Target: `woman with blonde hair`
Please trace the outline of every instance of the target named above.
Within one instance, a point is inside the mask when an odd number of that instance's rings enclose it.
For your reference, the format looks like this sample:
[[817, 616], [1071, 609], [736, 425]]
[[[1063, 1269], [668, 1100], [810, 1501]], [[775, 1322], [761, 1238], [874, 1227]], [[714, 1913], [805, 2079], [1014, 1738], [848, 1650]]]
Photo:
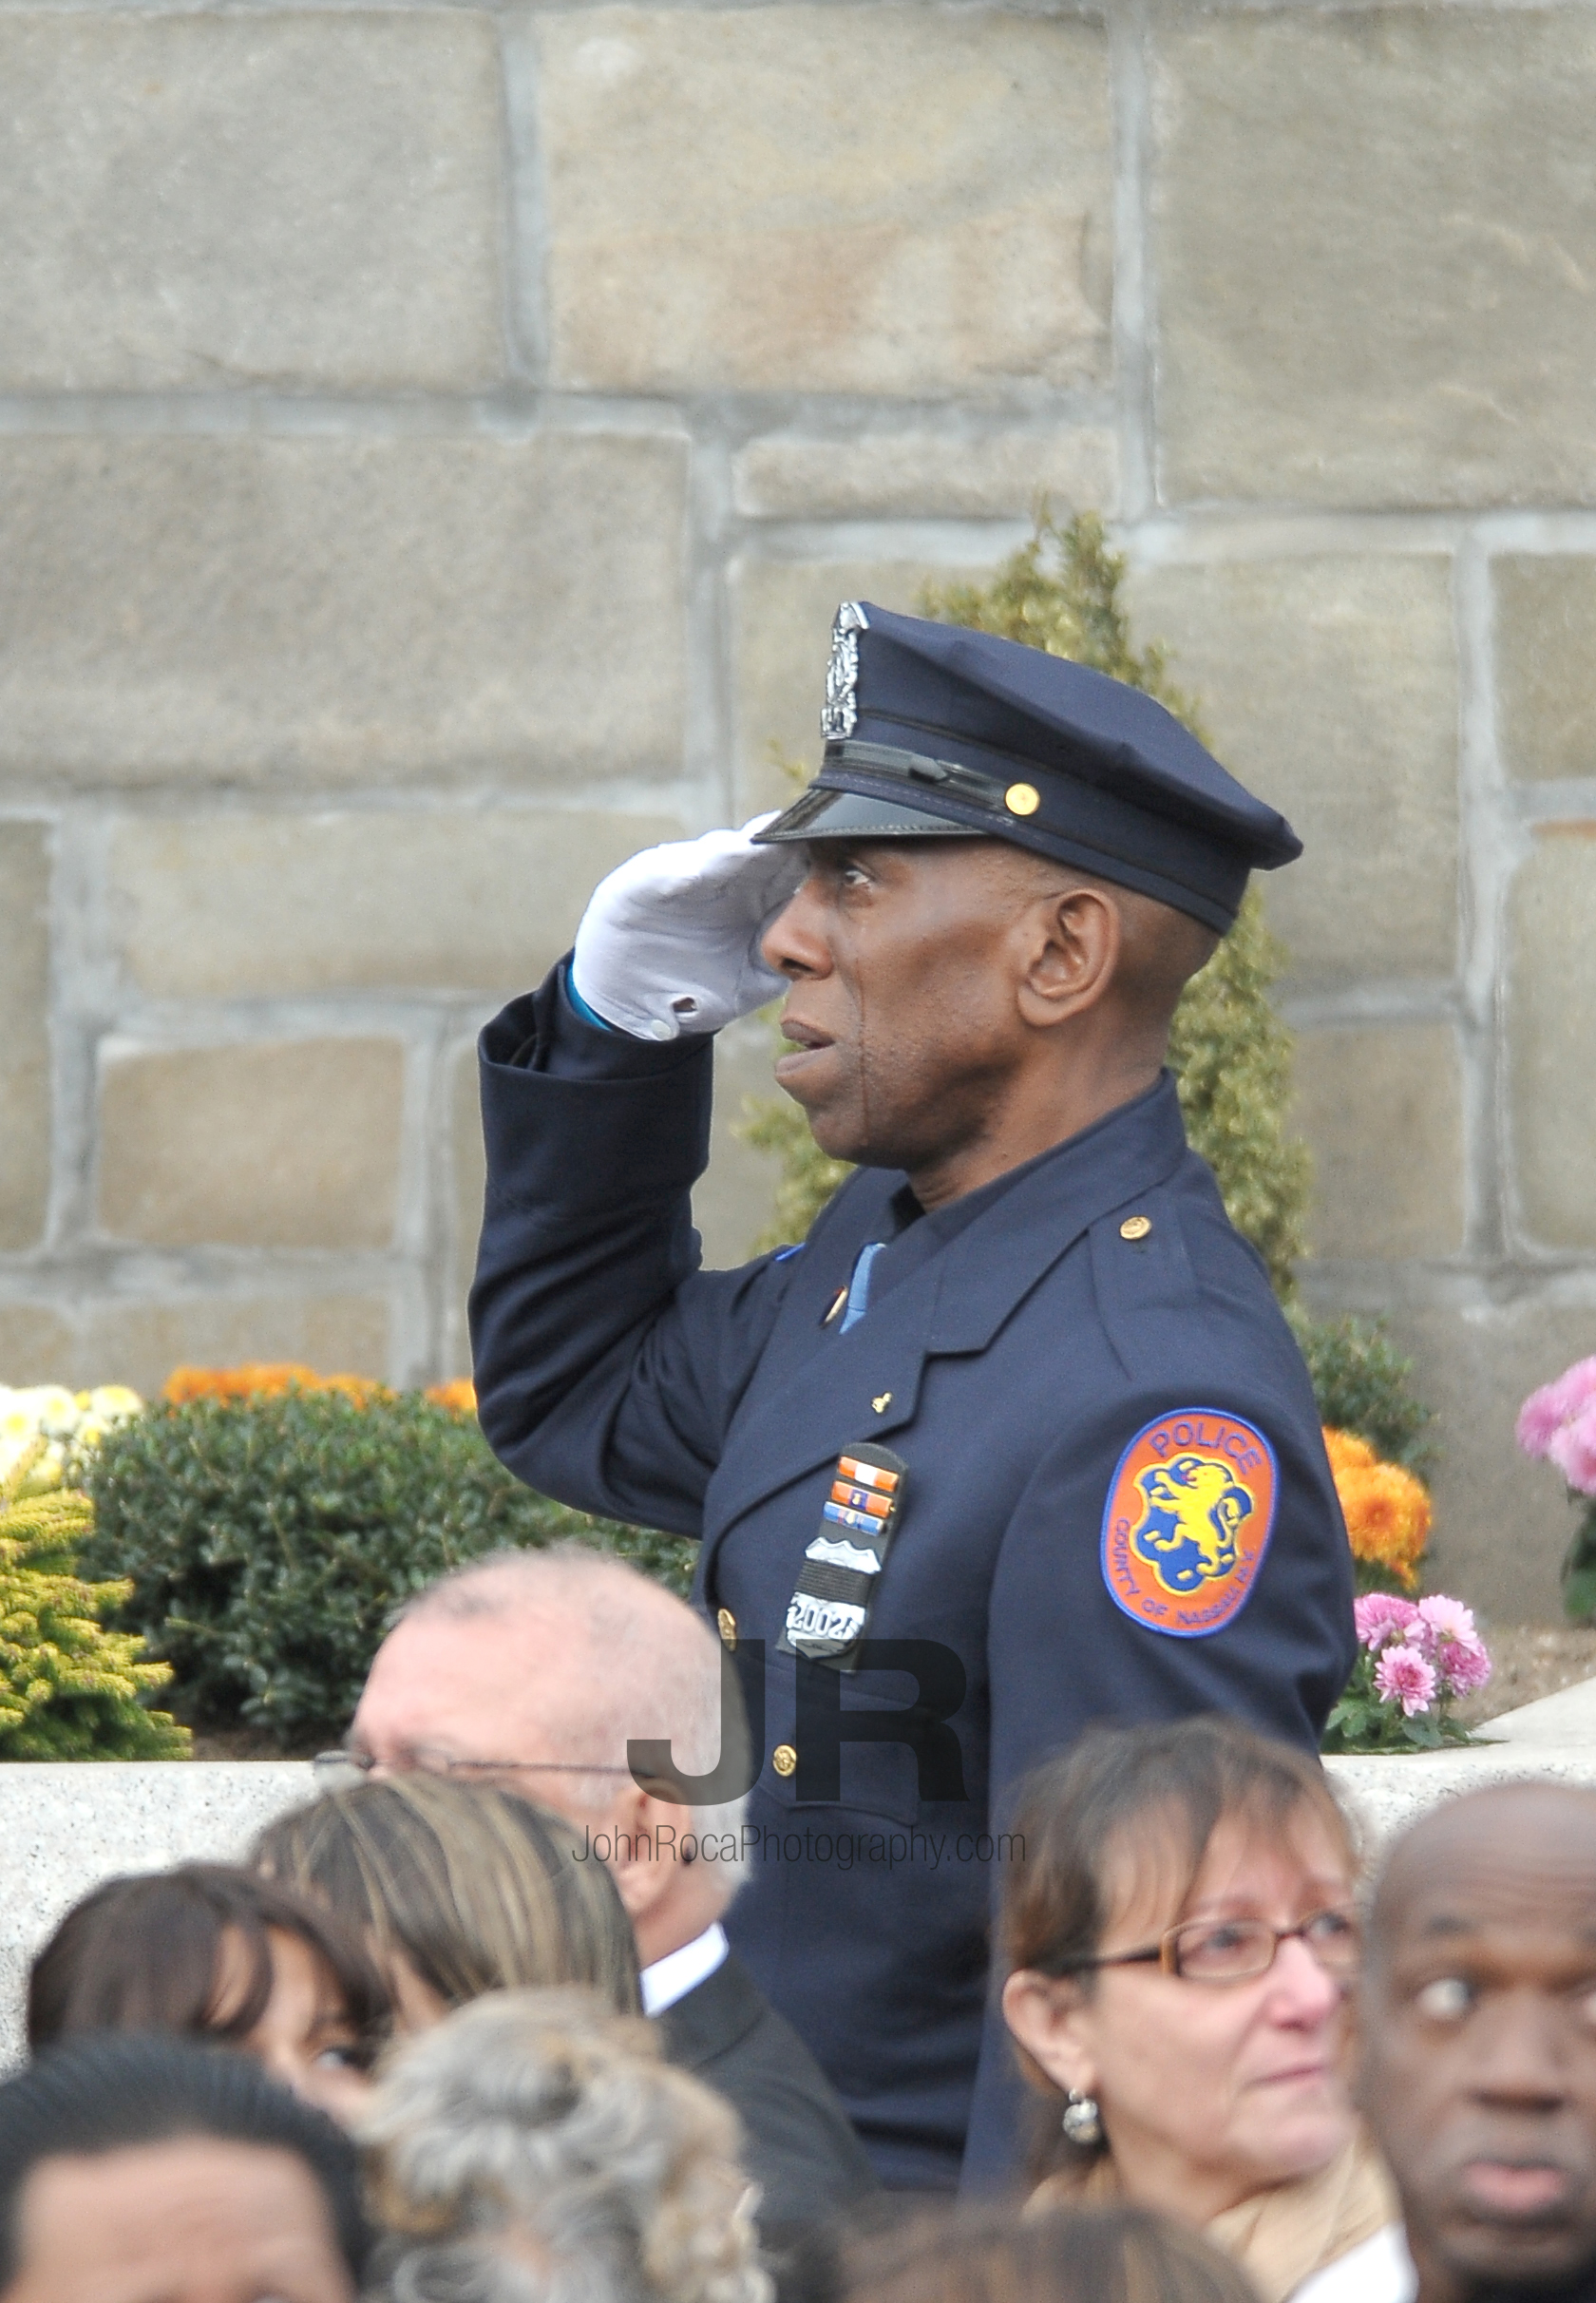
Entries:
[[384, 2292], [397, 2303], [770, 2303], [770, 2281], [757, 2261], [750, 2187], [737, 2163], [739, 2125], [722, 2098], [661, 2060], [656, 2036], [641, 2018], [615, 2014], [591, 1992], [572, 1989], [491, 1995], [459, 2010], [392, 2056], [361, 2128], [375, 2215], [386, 2229]]
[[630, 1923], [607, 1867], [584, 1855], [581, 1837], [565, 1819], [497, 1787], [454, 1782], [417, 1772], [340, 1789], [272, 1821], [257, 1837], [252, 1857], [256, 1868], [315, 1898], [364, 1936], [392, 1982], [396, 2030], [403, 2035], [428, 2027], [454, 2008], [491, 1991], [566, 1984], [588, 1986], [619, 2013], [640, 2009], [637, 1961]]
[[1094, 1733], [1032, 1778], [1014, 1823], [1024, 1856], [1006, 1879], [1000, 1930], [1009, 1972], [1002, 2006], [1026, 2071], [1051, 2106], [1036, 2203], [1132, 2201], [1204, 2232], [1243, 2265], [1267, 2303], [1279, 2303], [1398, 2217], [1393, 2186], [1348, 2103], [1349, 1998], [1359, 1956], [1356, 1848], [1318, 1761], [1222, 1718]]

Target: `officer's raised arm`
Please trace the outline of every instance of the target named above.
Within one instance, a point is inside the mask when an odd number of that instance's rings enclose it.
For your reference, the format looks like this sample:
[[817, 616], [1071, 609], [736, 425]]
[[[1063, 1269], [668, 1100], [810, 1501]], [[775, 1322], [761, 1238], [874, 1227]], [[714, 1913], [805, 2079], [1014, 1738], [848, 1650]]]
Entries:
[[[695, 1532], [703, 1480], [716, 1457], [726, 1400], [717, 1396], [714, 1341], [729, 1321], [761, 1320], [745, 1288], [713, 1287], [704, 1307], [711, 1354], [700, 1382], [691, 1306], [677, 1301], [698, 1264], [688, 1194], [707, 1162], [712, 1034], [784, 989], [759, 952], [765, 932], [804, 875], [801, 852], [752, 844], [768, 814], [743, 828], [641, 850], [606, 877], [586, 906], [574, 947], [536, 993], [511, 1004], [482, 1035], [481, 1070], [487, 1175], [484, 1226], [470, 1311], [480, 1417], [498, 1453], [524, 1476], [575, 1501]], [[634, 1437], [649, 1465], [634, 1475], [623, 1446], [598, 1444], [634, 1376], [663, 1382], [664, 1414]], [[650, 1334], [656, 1314], [675, 1312], [666, 1334]]]

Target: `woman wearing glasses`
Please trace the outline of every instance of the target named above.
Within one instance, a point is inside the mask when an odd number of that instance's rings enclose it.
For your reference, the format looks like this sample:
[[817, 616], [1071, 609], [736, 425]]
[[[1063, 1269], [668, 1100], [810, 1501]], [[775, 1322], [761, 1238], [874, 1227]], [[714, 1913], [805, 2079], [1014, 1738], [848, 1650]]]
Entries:
[[[1002, 2004], [1028, 2079], [1049, 2098], [1036, 2204], [1124, 2198], [1202, 2230], [1243, 2264], [1266, 2303], [1335, 2296], [1334, 2265], [1398, 2217], [1390, 2180], [1354, 2121], [1345, 2087], [1350, 1990], [1358, 1965], [1357, 1860], [1346, 1824], [1316, 1761], [1223, 1719], [1203, 1720], [1092, 1734], [1032, 1779], [1016, 1822], [1017, 1860], [1006, 1879], [1001, 1932], [1009, 1973]], [[1361, 2279], [1358, 2303], [1386, 2303]]]

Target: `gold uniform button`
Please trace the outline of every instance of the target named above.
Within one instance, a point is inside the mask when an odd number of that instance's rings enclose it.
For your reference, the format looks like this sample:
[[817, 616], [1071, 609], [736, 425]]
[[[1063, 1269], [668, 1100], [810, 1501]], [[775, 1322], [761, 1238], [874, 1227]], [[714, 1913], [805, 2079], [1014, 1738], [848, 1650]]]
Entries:
[[875, 1413], [879, 1415], [884, 1414], [890, 1404], [892, 1397], [890, 1391], [875, 1397], [872, 1400], [872, 1406]]
[[1009, 812], [1019, 817], [1030, 817], [1039, 809], [1040, 797], [1036, 788], [1028, 782], [1021, 781], [1011, 785], [1004, 793], [1004, 804]]
[[717, 1610], [717, 1625], [721, 1640], [728, 1649], [735, 1649], [737, 1636], [737, 1627], [735, 1617], [730, 1609], [722, 1608]]
[[1152, 1228], [1151, 1220], [1145, 1215], [1137, 1214], [1129, 1217], [1122, 1222], [1119, 1228], [1121, 1237], [1129, 1242], [1139, 1242], [1150, 1234]]
[[796, 1750], [791, 1744], [783, 1743], [776, 1746], [772, 1754], [772, 1764], [776, 1773], [784, 1779], [791, 1776], [795, 1771], [798, 1762]]

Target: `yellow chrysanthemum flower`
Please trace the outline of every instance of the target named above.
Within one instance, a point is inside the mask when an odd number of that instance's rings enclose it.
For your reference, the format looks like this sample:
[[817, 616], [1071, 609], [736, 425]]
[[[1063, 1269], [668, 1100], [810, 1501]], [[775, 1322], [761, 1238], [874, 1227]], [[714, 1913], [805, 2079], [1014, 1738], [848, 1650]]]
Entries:
[[142, 1398], [128, 1386], [117, 1384], [98, 1385], [86, 1394], [79, 1394], [79, 1405], [104, 1427], [142, 1415], [144, 1405]]

